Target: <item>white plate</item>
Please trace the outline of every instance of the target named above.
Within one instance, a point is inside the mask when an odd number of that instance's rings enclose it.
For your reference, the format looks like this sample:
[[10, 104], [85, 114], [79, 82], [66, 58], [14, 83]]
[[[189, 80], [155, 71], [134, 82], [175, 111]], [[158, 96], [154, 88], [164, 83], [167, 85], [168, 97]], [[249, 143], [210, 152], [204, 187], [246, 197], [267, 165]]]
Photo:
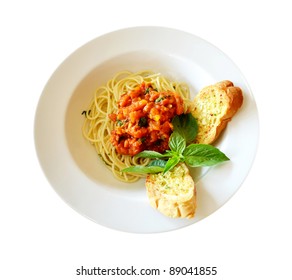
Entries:
[[[40, 98], [35, 119], [35, 144], [40, 163], [49, 181], [58, 194], [75, 210], [92, 220], [107, 227], [123, 231], [140, 233], [161, 232], [177, 229], [194, 223], [206, 217], [223, 205], [237, 191], [247, 175], [254, 159], [258, 140], [258, 119], [255, 101], [245, 79], [234, 63], [223, 53], [211, 44], [191, 34], [176, 30], [159, 27], [139, 27], [115, 31], [97, 38], [78, 49], [61, 64], [49, 80]], [[143, 180], [132, 184], [118, 182], [98, 158], [93, 148], [82, 136], [81, 127], [84, 119], [81, 113], [88, 105], [96, 88], [103, 84], [117, 72], [123, 70], [139, 71], [149, 69], [160, 72], [172, 79], [183, 81], [189, 84], [193, 96], [203, 87], [224, 79], [229, 79], [242, 89], [244, 94], [244, 104], [230, 123], [217, 144], [221, 150], [229, 156], [231, 161], [212, 168], [207, 172], [203, 169], [194, 174], [198, 180], [197, 191], [198, 210], [194, 219], [172, 219], [164, 216], [150, 206], [146, 194]]]

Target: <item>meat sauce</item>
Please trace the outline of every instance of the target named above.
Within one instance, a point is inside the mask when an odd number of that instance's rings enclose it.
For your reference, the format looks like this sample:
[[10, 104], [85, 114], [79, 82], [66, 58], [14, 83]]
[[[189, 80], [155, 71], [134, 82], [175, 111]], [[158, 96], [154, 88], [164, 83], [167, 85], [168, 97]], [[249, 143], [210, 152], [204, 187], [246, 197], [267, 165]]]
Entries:
[[159, 152], [163, 152], [169, 148], [168, 144], [170, 136], [173, 130], [173, 126], [171, 122], [174, 116], [179, 115], [184, 113], [183, 100], [177, 93], [169, 91], [159, 92], [149, 84], [142, 83], [135, 89], [123, 94], [118, 102], [118, 112], [109, 115], [110, 119], [115, 122], [115, 128], [112, 132], [111, 137], [111, 141], [119, 154], [128, 155], [133, 156], [144, 150], [151, 150]]

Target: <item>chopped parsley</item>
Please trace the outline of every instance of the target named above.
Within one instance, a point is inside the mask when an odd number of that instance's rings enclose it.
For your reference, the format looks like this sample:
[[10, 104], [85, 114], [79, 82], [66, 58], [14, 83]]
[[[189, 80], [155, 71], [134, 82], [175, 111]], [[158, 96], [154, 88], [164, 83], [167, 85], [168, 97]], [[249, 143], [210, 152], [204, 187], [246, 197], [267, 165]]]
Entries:
[[141, 127], [147, 127], [148, 125], [147, 118], [145, 117], [141, 117], [138, 122], [138, 126]]

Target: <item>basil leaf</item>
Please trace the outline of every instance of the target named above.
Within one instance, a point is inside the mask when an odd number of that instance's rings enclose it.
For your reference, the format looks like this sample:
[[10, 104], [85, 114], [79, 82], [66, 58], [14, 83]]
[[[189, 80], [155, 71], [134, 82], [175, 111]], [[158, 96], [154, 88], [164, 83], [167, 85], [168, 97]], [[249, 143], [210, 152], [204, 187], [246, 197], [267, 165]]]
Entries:
[[169, 142], [169, 146], [171, 150], [180, 154], [182, 154], [186, 147], [186, 143], [185, 138], [177, 131], [175, 131], [171, 134]]
[[180, 158], [179, 156], [175, 156], [173, 157], [168, 159], [168, 161], [166, 163], [165, 167], [163, 171], [163, 174], [172, 169], [180, 162]]
[[170, 150], [166, 150], [163, 154], [163, 157], [166, 158], [173, 157], [171, 156], [175, 155], [175, 152], [174, 152]]
[[153, 173], [158, 173], [163, 171], [166, 165], [166, 161], [165, 160], [157, 159], [159, 160], [154, 160], [150, 162], [147, 166], [137, 165], [138, 166], [133, 166], [123, 169], [122, 172], [127, 172], [144, 174]]
[[184, 155], [186, 164], [187, 164], [192, 167], [203, 166], [211, 166], [219, 163], [225, 161], [229, 160], [229, 158], [222, 152], [217, 148], [213, 146], [205, 144], [190, 144], [185, 150], [183, 154]]
[[166, 164], [167, 161], [159, 159], [155, 160], [154, 160], [150, 162], [147, 166], [147, 167], [154, 166], [158, 166], [164, 168]]
[[184, 114], [176, 116], [173, 118], [172, 123], [174, 127], [174, 131], [177, 131], [185, 139], [187, 144], [193, 142], [195, 139], [197, 135], [198, 131], [198, 125], [196, 120], [191, 113], [187, 113], [189, 114]]
[[145, 150], [136, 155], [136, 157], [143, 158], [151, 158], [153, 159], [157, 158], [161, 158], [165, 157], [164, 155], [158, 152], [149, 150]]
[[158, 166], [144, 166], [136, 165], [138, 166], [133, 166], [126, 168], [122, 169], [122, 172], [138, 173], [142, 174], [146, 174], [153, 173], [151, 174], [163, 172], [164, 171], [164, 167]]

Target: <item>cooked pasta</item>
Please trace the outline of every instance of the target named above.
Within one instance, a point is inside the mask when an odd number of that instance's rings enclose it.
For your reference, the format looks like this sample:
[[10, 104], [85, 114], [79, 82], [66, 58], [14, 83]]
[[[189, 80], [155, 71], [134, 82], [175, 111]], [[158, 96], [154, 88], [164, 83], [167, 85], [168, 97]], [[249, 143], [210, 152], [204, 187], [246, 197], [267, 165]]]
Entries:
[[147, 165], [150, 159], [141, 158], [137, 158], [133, 156], [119, 154], [111, 141], [111, 135], [115, 128], [115, 123], [109, 118], [109, 114], [113, 114], [118, 111], [118, 102], [123, 94], [133, 90], [143, 83], [150, 84], [159, 92], [165, 92], [167, 91], [176, 92], [183, 100], [184, 113], [188, 110], [190, 102], [189, 99], [189, 87], [185, 84], [171, 81], [159, 73], [155, 73], [151, 71], [144, 71], [133, 73], [129, 71], [123, 71], [118, 73], [110, 80], [104, 86], [100, 86], [96, 91], [92, 100], [85, 113], [85, 121], [82, 129], [84, 137], [92, 144], [93, 144], [97, 153], [118, 180], [126, 182], [136, 182], [141, 176], [137, 174], [133, 174], [122, 172], [120, 171], [127, 167], [135, 165]]

